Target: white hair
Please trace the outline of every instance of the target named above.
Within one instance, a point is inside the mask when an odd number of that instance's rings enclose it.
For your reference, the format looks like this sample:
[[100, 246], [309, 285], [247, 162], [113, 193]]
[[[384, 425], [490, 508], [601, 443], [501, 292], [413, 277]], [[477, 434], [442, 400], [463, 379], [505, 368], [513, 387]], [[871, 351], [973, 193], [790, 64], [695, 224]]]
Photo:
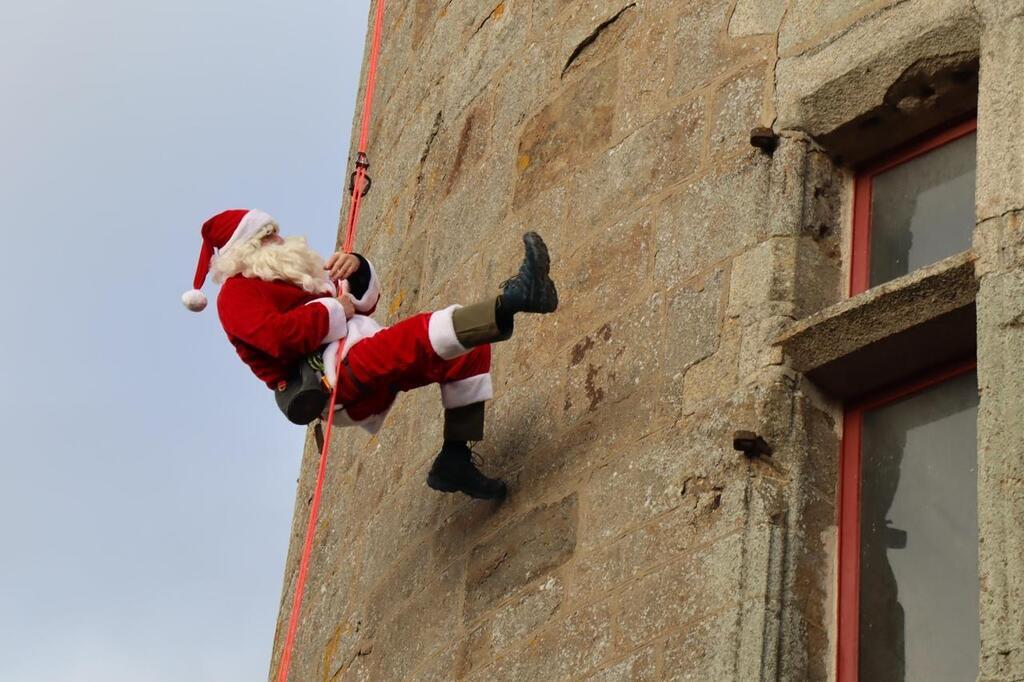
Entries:
[[237, 274], [267, 281], [282, 280], [290, 282], [311, 293], [333, 293], [333, 288], [323, 267], [324, 261], [316, 252], [309, 248], [304, 237], [291, 237], [284, 239], [284, 243], [262, 243], [263, 238], [279, 231], [276, 224], [268, 224], [247, 241], [233, 246], [225, 252], [217, 254], [211, 264], [211, 273], [215, 282], [221, 283], [226, 279]]

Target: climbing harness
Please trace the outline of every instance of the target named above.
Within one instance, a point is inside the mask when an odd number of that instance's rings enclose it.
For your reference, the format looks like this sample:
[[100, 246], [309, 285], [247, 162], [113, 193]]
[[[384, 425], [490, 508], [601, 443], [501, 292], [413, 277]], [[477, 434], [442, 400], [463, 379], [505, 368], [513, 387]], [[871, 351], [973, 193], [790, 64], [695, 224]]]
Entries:
[[[328, 404], [326, 426], [323, 435], [319, 465], [293, 597], [286, 637], [278, 670], [277, 682], [287, 682], [290, 669], [293, 648], [301, 611], [301, 607], [324, 480], [335, 408], [340, 381], [336, 380]], [[356, 231], [362, 200], [370, 189], [371, 181], [367, 174], [369, 163], [366, 152], [381, 39], [385, 0], [377, 0], [376, 15], [363, 106], [360, 136], [354, 171], [350, 180], [351, 196], [346, 228], [346, 236], [342, 248], [345, 253], [351, 253], [354, 246]], [[343, 345], [339, 343], [337, 367], [342, 367], [341, 354]]]

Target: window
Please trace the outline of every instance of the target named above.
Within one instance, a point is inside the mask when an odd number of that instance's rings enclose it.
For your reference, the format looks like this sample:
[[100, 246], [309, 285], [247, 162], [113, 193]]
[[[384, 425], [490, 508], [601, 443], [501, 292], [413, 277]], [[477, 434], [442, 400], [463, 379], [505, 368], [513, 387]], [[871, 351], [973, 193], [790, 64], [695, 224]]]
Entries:
[[977, 675], [980, 643], [979, 620], [976, 423], [978, 399], [974, 362], [959, 365], [848, 408], [846, 413], [840, 466], [839, 631], [837, 670], [840, 682], [926, 680], [931, 682], [973, 680]]
[[858, 173], [855, 183], [853, 239], [850, 294], [854, 295], [969, 248], [975, 220], [976, 120], [972, 119], [938, 133], [867, 166]]

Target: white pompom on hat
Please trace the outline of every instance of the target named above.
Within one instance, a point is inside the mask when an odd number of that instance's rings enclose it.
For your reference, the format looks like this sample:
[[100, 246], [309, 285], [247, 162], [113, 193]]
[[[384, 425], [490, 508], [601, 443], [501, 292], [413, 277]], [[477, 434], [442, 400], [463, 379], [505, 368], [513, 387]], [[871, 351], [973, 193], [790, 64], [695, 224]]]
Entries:
[[217, 214], [204, 223], [201, 231], [203, 242], [193, 283], [194, 288], [182, 294], [182, 302], [190, 311], [199, 312], [206, 308], [208, 300], [201, 290], [207, 276], [214, 253], [223, 253], [236, 245], [244, 243], [253, 237], [265, 226], [277, 223], [270, 215], [260, 210], [232, 209]]

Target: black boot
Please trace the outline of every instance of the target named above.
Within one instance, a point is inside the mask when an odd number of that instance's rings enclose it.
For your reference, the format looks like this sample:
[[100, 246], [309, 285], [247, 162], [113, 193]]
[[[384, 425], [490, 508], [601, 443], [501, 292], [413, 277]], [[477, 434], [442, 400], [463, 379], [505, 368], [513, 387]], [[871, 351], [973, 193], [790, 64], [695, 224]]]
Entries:
[[536, 232], [527, 232], [523, 237], [525, 256], [518, 273], [503, 284], [498, 304], [499, 315], [509, 315], [520, 312], [539, 313], [549, 313], [554, 311], [558, 304], [558, 297], [555, 285], [549, 276], [550, 260], [546, 244]]
[[489, 478], [479, 471], [472, 459], [472, 452], [465, 442], [453, 441], [446, 441], [428, 473], [427, 483], [430, 488], [443, 492], [460, 492], [477, 499], [501, 499], [506, 495], [507, 485], [499, 479]]

